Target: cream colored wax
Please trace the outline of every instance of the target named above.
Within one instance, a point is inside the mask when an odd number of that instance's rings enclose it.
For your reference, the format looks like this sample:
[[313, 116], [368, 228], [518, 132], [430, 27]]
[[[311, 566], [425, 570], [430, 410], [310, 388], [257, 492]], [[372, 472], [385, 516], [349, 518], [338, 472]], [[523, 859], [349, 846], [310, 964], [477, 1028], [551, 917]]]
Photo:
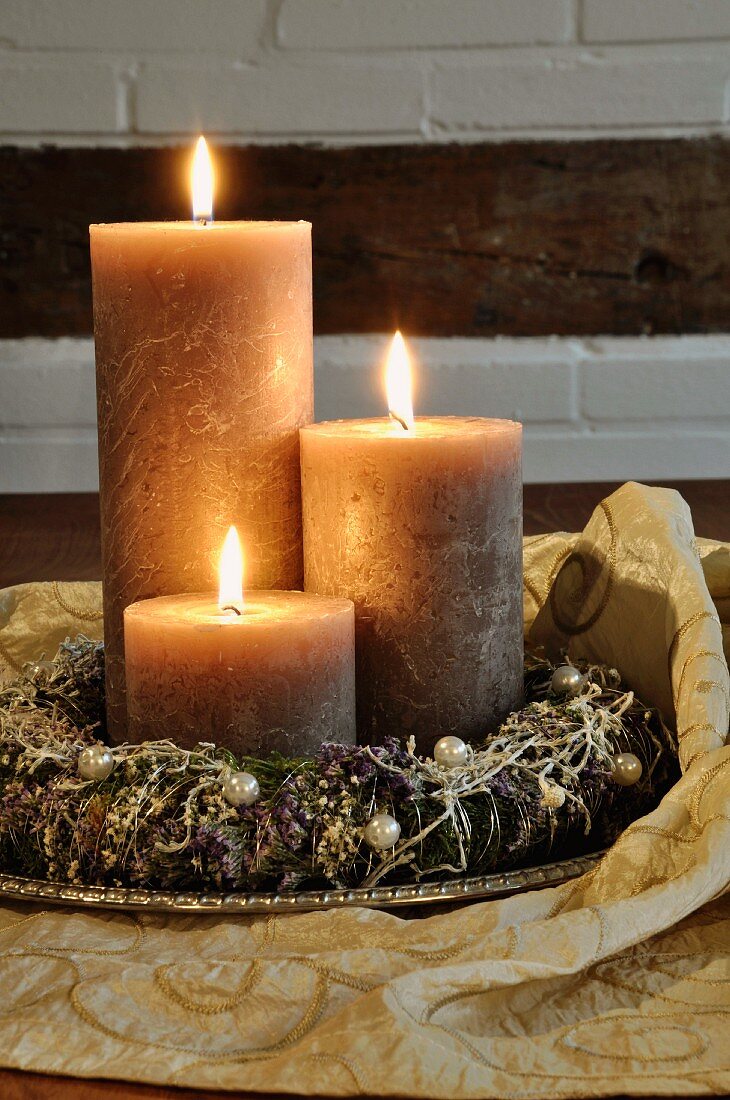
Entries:
[[355, 743], [354, 609], [350, 600], [315, 596], [303, 592], [261, 591], [248, 593], [242, 614], [219, 610], [215, 596], [190, 594], [139, 601], [125, 610], [124, 623], [130, 740], [169, 738], [186, 748], [202, 740], [226, 746], [238, 755], [265, 756], [274, 751], [293, 756], [313, 752], [325, 741]]
[[248, 546], [247, 583], [254, 588], [299, 588], [302, 582], [298, 428], [313, 418], [311, 272], [311, 226], [307, 223], [217, 223], [169, 222], [90, 226], [96, 349], [108, 724], [114, 741], [126, 737], [123, 635], [123, 608], [142, 598], [208, 589], [224, 534], [231, 522], [237, 525]]
[[301, 431], [305, 589], [350, 598], [355, 602], [358, 736], [364, 742], [381, 742], [386, 735], [415, 736], [419, 751], [431, 754], [436, 739], [450, 733], [474, 741], [493, 728], [520, 702], [523, 682], [521, 424], [502, 420], [442, 417], [417, 419], [411, 431], [391, 420], [340, 421], [311, 425]]

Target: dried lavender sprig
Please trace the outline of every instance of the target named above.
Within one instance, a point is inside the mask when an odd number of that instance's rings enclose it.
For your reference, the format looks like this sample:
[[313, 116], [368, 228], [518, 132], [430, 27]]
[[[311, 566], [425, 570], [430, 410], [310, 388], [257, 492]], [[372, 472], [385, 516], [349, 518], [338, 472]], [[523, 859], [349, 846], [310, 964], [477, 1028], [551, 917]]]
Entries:
[[[376, 748], [324, 745], [314, 758], [236, 761], [227, 751], [205, 743], [190, 753], [168, 741], [114, 747], [115, 769], [107, 780], [93, 784], [77, 775], [78, 754], [102, 732], [87, 721], [103, 710], [103, 657], [99, 644], [80, 639], [63, 647], [53, 667], [36, 668], [0, 695], [0, 857], [5, 868], [74, 882], [200, 889], [286, 888], [309, 882], [354, 886], [386, 876], [411, 879], [456, 870], [479, 873], [538, 858], [560, 844], [566, 851], [586, 843], [584, 833], [592, 822], [591, 841], [597, 846], [655, 799], [674, 757], [659, 719], [621, 689], [616, 673], [596, 666], [583, 699], [557, 700], [546, 689], [552, 665], [531, 657], [525, 665], [530, 701], [495, 734], [474, 747], [467, 767], [445, 774], [431, 761], [422, 761], [395, 740]], [[391, 857], [376, 858], [362, 842], [363, 827], [377, 809], [391, 811], [402, 824], [402, 844]], [[644, 781], [619, 797], [609, 773], [608, 756], [615, 749], [639, 751], [647, 763]], [[263, 793], [254, 807], [235, 809], [223, 799], [221, 781], [236, 766], [256, 773]]]

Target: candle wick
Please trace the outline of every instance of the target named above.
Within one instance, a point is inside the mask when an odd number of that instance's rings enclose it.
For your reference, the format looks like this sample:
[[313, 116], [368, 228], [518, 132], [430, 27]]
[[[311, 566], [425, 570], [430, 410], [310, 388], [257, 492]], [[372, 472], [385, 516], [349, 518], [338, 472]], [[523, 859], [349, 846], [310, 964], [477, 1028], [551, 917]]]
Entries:
[[226, 605], [221, 608], [222, 611], [233, 611], [236, 615], [241, 616], [242, 613], [241, 610], [234, 605]]
[[208, 220], [205, 216], [201, 216], [196, 219], [196, 223], [200, 226], [204, 227], [208, 225]]
[[410, 430], [408, 425], [405, 420], [392, 411], [389, 410], [389, 414], [390, 418], [398, 422], [406, 432]]

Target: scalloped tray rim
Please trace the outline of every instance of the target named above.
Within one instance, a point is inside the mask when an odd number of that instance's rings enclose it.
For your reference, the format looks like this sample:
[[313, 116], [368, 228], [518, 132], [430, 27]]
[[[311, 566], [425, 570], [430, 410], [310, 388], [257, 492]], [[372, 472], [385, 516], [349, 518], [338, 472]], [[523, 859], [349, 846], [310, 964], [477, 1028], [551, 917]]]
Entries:
[[238, 913], [301, 912], [347, 907], [387, 908], [495, 898], [559, 885], [591, 870], [605, 853], [605, 849], [597, 852], [541, 865], [477, 877], [456, 877], [420, 883], [347, 889], [325, 889], [317, 891], [286, 891], [278, 893], [237, 892], [219, 893], [171, 892], [121, 887], [86, 886], [49, 882], [0, 872], [0, 898], [93, 908], [191, 913]]

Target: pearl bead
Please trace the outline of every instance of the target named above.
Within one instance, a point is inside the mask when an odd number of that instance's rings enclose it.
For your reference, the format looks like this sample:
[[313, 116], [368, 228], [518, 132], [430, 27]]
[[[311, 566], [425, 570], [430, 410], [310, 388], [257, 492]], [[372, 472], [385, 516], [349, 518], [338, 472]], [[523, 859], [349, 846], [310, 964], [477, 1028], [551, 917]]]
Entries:
[[540, 778], [538, 780], [541, 792], [541, 805], [547, 809], [559, 809], [564, 805], [566, 798], [566, 792], [562, 787], [554, 782]]
[[395, 818], [387, 814], [377, 814], [370, 819], [365, 827], [363, 836], [368, 846], [375, 850], [381, 851], [393, 848], [398, 841], [402, 828]]
[[619, 785], [625, 787], [631, 786], [637, 783], [641, 778], [643, 771], [643, 766], [639, 758], [635, 755], [631, 753], [618, 753], [611, 757], [612, 765], [612, 779]]
[[78, 760], [78, 772], [84, 778], [90, 780], [103, 780], [110, 775], [114, 767], [114, 758], [110, 749], [100, 743], [86, 748], [80, 754]]
[[452, 768], [461, 766], [466, 763], [468, 755], [468, 746], [459, 736], [448, 735], [439, 739], [434, 748], [434, 758], [436, 763], [446, 768]]
[[227, 802], [233, 806], [249, 806], [256, 802], [260, 795], [260, 788], [257, 780], [251, 773], [238, 771], [229, 774], [223, 782], [223, 795]]
[[555, 669], [551, 681], [551, 689], [554, 694], [573, 695], [578, 693], [583, 685], [584, 681], [584, 677], [576, 667], [569, 665], [562, 665]]

